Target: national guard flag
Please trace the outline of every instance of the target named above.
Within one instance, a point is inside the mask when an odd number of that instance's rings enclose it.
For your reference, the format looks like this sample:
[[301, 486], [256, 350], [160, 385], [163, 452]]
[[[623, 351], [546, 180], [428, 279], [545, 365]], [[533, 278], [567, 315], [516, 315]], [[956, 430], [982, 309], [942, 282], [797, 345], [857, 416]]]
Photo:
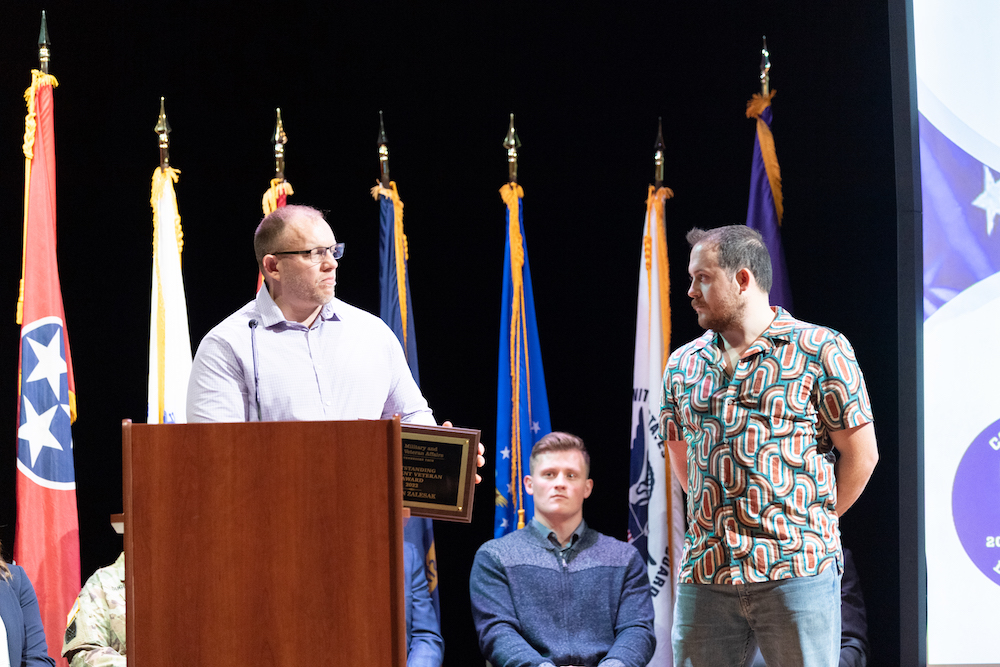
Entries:
[[501, 187], [500, 194], [507, 207], [507, 226], [501, 308], [497, 408], [496, 480], [494, 536], [499, 537], [522, 527], [534, 517], [532, 497], [523, 491], [523, 478], [529, 471], [530, 454], [535, 442], [551, 431], [547, 398], [536, 320], [528, 258], [522, 218], [522, 189], [515, 181]]
[[52, 75], [33, 69], [31, 87], [26, 91], [27, 109], [23, 150], [26, 158], [25, 206], [22, 274], [17, 321], [21, 326], [19, 360], [16, 500], [17, 504], [14, 557], [34, 583], [50, 655], [59, 655], [68, 612], [80, 589], [79, 536], [71, 424], [76, 418], [75, 388], [56, 259], [56, 212], [53, 104], [52, 88], [58, 84]]
[[669, 275], [665, 229], [664, 200], [674, 194], [669, 188], [649, 186], [640, 259], [632, 399], [628, 538], [646, 562], [655, 611], [654, 628], [658, 645], [650, 665], [665, 667], [672, 665], [671, 634], [674, 593], [684, 538], [684, 506], [682, 489], [672, 473], [665, 446], [658, 434], [658, 421], [663, 372], [669, 354], [670, 332]]
[[[379, 248], [380, 266], [379, 282], [380, 288], [380, 317], [393, 331], [403, 348], [413, 378], [419, 386], [419, 379], [412, 304], [409, 285], [407, 240], [403, 231], [403, 203], [399, 197], [395, 182], [391, 181], [387, 189], [377, 184], [371, 191], [380, 208]], [[436, 554], [432, 520], [420, 517], [412, 517], [406, 522], [403, 539], [416, 545], [425, 559], [425, 571], [429, 589], [436, 610], [440, 615]]]

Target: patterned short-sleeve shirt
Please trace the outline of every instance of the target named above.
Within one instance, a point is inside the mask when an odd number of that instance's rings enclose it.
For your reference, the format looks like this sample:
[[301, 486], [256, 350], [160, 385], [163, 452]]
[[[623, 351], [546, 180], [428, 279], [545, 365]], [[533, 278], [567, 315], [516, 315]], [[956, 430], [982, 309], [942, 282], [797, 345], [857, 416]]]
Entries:
[[862, 425], [873, 420], [869, 396], [852, 347], [845, 337], [830, 329], [796, 320], [778, 307], [774, 321], [738, 360], [732, 378], [724, 370], [720, 337], [712, 331], [672, 352], [664, 374], [659, 430], [664, 441], [686, 441], [689, 495], [687, 501], [688, 525], [679, 581], [687, 583], [750, 583], [814, 575], [836, 564], [840, 548], [833, 455], [829, 432]]

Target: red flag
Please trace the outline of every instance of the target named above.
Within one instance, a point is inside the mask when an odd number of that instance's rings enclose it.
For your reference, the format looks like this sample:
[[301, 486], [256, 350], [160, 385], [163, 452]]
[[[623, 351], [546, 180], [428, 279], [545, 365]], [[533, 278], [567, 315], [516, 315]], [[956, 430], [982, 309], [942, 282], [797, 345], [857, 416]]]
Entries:
[[32, 86], [24, 93], [28, 106], [25, 128], [25, 206], [21, 292], [18, 305], [18, 323], [22, 325], [18, 373], [17, 510], [14, 551], [15, 561], [25, 569], [36, 590], [50, 656], [57, 657], [61, 652], [67, 616], [81, 585], [78, 520], [71, 431], [71, 424], [76, 415], [75, 389], [56, 259], [56, 203], [52, 88], [58, 84], [53, 76], [32, 70]]

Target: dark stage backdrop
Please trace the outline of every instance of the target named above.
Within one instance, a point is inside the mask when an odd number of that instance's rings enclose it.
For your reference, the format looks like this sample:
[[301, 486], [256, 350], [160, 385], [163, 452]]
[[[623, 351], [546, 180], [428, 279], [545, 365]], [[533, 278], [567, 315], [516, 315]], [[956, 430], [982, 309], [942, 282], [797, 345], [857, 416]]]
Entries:
[[[510, 111], [517, 113], [526, 230], [553, 427], [581, 434], [593, 452], [596, 486], [586, 514], [593, 527], [623, 539], [626, 533], [631, 374], [640, 237], [658, 115], [664, 118], [667, 184], [677, 193], [667, 205], [675, 346], [700, 334], [686, 297], [687, 228], [745, 222], [754, 126], [742, 113], [757, 84], [761, 34], [767, 35], [773, 63], [774, 134], [784, 181], [784, 239], [797, 317], [841, 329], [853, 341], [869, 382], [883, 458], [866, 493], [843, 521], [844, 540], [854, 550], [866, 595], [876, 665], [898, 662], [897, 489], [896, 228], [887, 10], [884, 2], [790, 3], [633, 3], [612, 9], [582, 4], [557, 10], [506, 2], [380, 9], [378, 3], [82, 3], [29, 1], [5, 4], [0, 29], [0, 220], [7, 256], [0, 272], [0, 421], [10, 445], [0, 463], [0, 535], [9, 556], [13, 536], [17, 327], [14, 321], [21, 244], [23, 93], [36, 60], [39, 11], [48, 10], [55, 92], [60, 269], [77, 384], [79, 418], [74, 428], [83, 576], [114, 559], [122, 544], [107, 522], [121, 508], [120, 419], [145, 419], [151, 244], [150, 177], [159, 157], [153, 129], [163, 94], [172, 129], [171, 163], [183, 172], [176, 188], [185, 236], [183, 263], [193, 343], [253, 295], [255, 272], [251, 239], [273, 166], [269, 138], [280, 105], [288, 134], [287, 175], [296, 192], [291, 201], [327, 209], [338, 238], [349, 245], [339, 273], [338, 296], [377, 313], [377, 207], [368, 193], [377, 174], [378, 110], [385, 110], [392, 171], [405, 205], [412, 289], [423, 389], [438, 418], [480, 428], [493, 445], [504, 210], [497, 191], [507, 178], [503, 137]], [[479, 659], [468, 603], [467, 578], [476, 547], [492, 536], [492, 463], [477, 494], [473, 525], [440, 524], [436, 531], [448, 665]], [[283, 567], [268, 561], [268, 544], [259, 545], [263, 567]]]

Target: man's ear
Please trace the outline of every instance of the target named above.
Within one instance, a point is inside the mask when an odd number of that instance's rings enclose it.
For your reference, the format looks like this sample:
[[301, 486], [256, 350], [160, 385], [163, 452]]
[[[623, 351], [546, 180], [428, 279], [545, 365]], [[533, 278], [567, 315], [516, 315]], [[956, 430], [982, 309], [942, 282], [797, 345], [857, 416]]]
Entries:
[[262, 261], [265, 276], [273, 277], [277, 277], [278, 273], [277, 263], [278, 261], [277, 256], [268, 254], [270, 255], [265, 255]]
[[593, 490], [594, 482], [592, 478], [588, 478], [585, 483], [583, 497], [585, 499], [589, 498]]
[[530, 495], [533, 495], [533, 484], [532, 479], [530, 473], [529, 475], [525, 475], [524, 480], [525, 491]]
[[738, 285], [741, 293], [742, 292], [746, 291], [750, 286], [756, 282], [751, 272], [746, 267], [736, 272], [734, 277]]

